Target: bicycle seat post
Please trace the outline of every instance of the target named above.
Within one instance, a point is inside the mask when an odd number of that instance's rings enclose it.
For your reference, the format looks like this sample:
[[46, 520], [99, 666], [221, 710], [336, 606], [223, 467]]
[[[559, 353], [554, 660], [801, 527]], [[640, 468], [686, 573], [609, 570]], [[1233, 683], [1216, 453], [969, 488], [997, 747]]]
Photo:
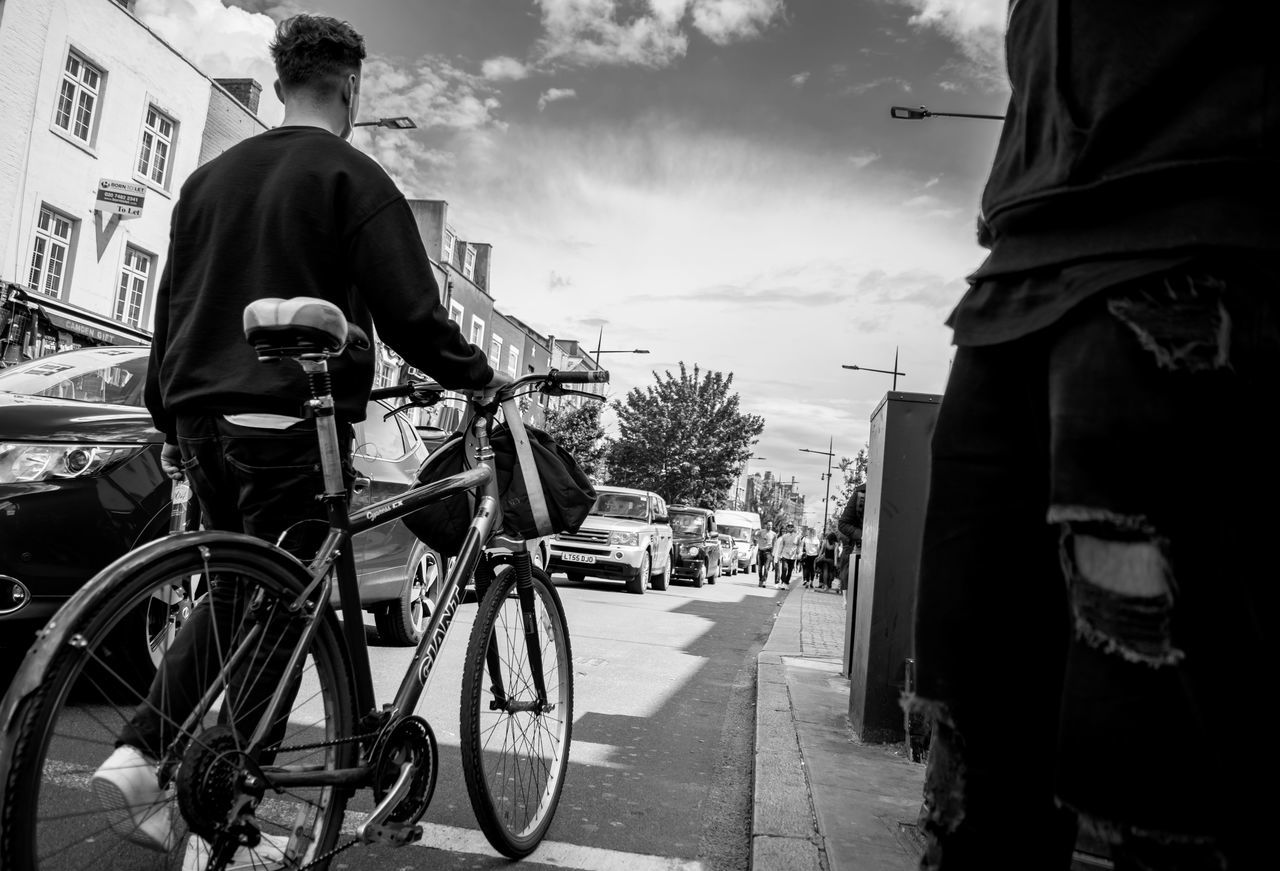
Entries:
[[[340, 515], [344, 522], [346, 518], [344, 505], [346, 490], [342, 474], [342, 467], [332, 391], [332, 379], [328, 370], [326, 354], [302, 355], [298, 361], [307, 375], [311, 397], [306, 403], [307, 411], [316, 421], [325, 491], [321, 498], [330, 509], [331, 521]], [[333, 512], [334, 507], [341, 509]]]

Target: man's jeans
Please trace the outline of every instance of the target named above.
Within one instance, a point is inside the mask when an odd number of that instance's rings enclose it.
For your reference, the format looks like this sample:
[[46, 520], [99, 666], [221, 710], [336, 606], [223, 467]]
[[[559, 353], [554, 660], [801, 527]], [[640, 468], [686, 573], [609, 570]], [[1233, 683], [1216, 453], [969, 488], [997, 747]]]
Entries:
[[935, 717], [922, 818], [929, 846], [921, 868], [1013, 867], [1067, 869], [1078, 822], [1110, 845], [1118, 869], [1258, 868], [1250, 852], [1272, 836], [1263, 815], [1273, 783], [1251, 760], [1270, 760], [1261, 711], [1276, 682], [1275, 629], [1265, 630], [1280, 592], [1271, 537], [1277, 534], [1280, 464], [1270, 418], [1280, 377], [1280, 308], [1273, 281], [1221, 272], [1161, 275], [1096, 296], [1051, 328], [1006, 345], [957, 349], [933, 440], [932, 473], [916, 608], [916, 707]]
[[[242, 532], [274, 542], [287, 532], [283, 545], [303, 561], [313, 556], [327, 530], [325, 511], [317, 497], [324, 490], [314, 423], [308, 420], [283, 431], [237, 426], [218, 416], [183, 416], [178, 419], [178, 441], [185, 471], [199, 503], [205, 529]], [[147, 701], [140, 705], [120, 736], [120, 743], [132, 744], [157, 759], [174, 738], [177, 729], [215, 677], [226, 644], [243, 621], [247, 603], [237, 576], [211, 577], [209, 595], [201, 600], [172, 644], [151, 687]], [[236, 711], [236, 727], [243, 735], [252, 729], [279, 681], [297, 632], [277, 631], [258, 649], [226, 706]], [[348, 485], [351, 479], [346, 456], [352, 442], [350, 425], [338, 425]]]

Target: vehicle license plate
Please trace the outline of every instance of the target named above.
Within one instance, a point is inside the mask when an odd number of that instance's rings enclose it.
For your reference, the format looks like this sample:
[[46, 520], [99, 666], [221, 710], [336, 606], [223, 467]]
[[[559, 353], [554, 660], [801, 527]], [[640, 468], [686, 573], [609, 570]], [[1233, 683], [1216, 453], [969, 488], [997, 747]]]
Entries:
[[569, 562], [587, 564], [593, 564], [597, 561], [595, 555], [574, 553], [563, 553], [562, 557], [565, 561]]

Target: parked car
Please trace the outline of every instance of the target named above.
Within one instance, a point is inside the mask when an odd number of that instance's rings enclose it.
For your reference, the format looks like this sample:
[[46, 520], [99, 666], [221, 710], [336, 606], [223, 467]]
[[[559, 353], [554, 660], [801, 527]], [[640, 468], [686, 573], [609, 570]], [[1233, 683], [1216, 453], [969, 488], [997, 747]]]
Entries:
[[695, 587], [702, 587], [705, 582], [714, 584], [721, 571], [721, 546], [713, 512], [709, 510], [686, 506], [671, 506], [669, 516], [673, 537], [673, 549], [676, 560], [673, 574], [677, 579], [691, 580]]
[[762, 527], [758, 513], [732, 510], [716, 510], [716, 519], [719, 530], [732, 536], [737, 544], [737, 557], [739, 569], [743, 571], [755, 571], [758, 561], [758, 557], [754, 542], [754, 533]]
[[739, 572], [738, 559], [738, 544], [728, 533], [719, 532], [721, 573], [733, 576]]
[[572, 581], [582, 581], [587, 576], [623, 580], [629, 593], [643, 594], [648, 584], [659, 590], [667, 589], [672, 573], [672, 534], [665, 501], [655, 493], [629, 488], [599, 486], [595, 506], [576, 533], [563, 533], [551, 536], [549, 570], [562, 572]]
[[[65, 600], [105, 565], [128, 551], [168, 532], [171, 486], [158, 461], [163, 441], [142, 404], [149, 349], [144, 346], [113, 346], [61, 352], [0, 371], [0, 644], [23, 647]], [[416, 644], [438, 602], [443, 581], [439, 558], [398, 521], [356, 536], [354, 543], [362, 606], [374, 614], [380, 637], [394, 644]], [[403, 490], [413, 479], [428, 450], [414, 429], [382, 403], [370, 403], [367, 420], [357, 426], [353, 461], [357, 476], [352, 505], [359, 507]], [[122, 646], [144, 645], [153, 664], [190, 611], [193, 590], [157, 590], [134, 638], [121, 639]]]

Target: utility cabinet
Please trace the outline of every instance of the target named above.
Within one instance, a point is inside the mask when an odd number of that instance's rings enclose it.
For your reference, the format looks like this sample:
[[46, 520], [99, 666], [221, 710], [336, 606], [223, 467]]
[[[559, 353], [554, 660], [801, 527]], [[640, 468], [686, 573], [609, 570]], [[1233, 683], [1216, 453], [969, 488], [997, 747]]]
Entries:
[[905, 733], [900, 697], [904, 685], [906, 660], [911, 656], [915, 594], [930, 473], [930, 444], [942, 398], [939, 394], [889, 392], [872, 413], [870, 425], [869, 459], [861, 557], [856, 588], [849, 591], [845, 644], [845, 668], [850, 680], [849, 721], [861, 740], [870, 744], [902, 741]]

